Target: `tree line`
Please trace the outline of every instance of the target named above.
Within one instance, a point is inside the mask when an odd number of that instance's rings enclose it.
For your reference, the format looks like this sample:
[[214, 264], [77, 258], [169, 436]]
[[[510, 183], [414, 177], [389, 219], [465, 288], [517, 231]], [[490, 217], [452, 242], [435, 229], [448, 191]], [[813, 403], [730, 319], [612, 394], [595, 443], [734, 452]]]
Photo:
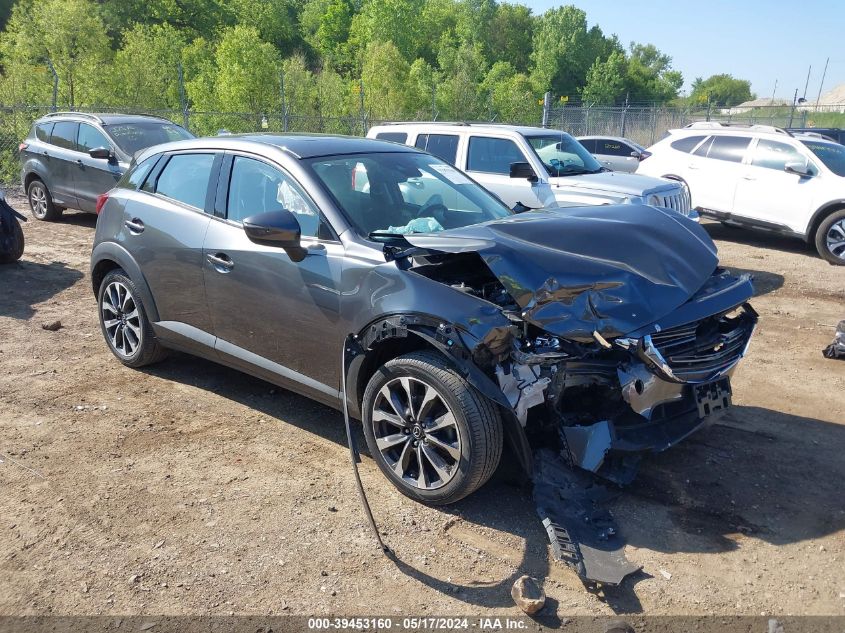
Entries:
[[[526, 6], [493, 0], [98, 0], [0, 0], [0, 104], [49, 104], [56, 85], [59, 108], [121, 107], [178, 110], [185, 99], [197, 111], [278, 113], [281, 107], [299, 116], [348, 116], [364, 109], [372, 119], [428, 117], [435, 113], [442, 119], [538, 120], [542, 95], [547, 91], [566, 103], [613, 105], [625, 103], [678, 103], [683, 78], [668, 56], [651, 43], [631, 43], [626, 47], [615, 37], [588, 23], [585, 12], [573, 6], [560, 6], [537, 16]], [[730, 106], [751, 98], [750, 83], [727, 75], [695, 80], [688, 102]]]

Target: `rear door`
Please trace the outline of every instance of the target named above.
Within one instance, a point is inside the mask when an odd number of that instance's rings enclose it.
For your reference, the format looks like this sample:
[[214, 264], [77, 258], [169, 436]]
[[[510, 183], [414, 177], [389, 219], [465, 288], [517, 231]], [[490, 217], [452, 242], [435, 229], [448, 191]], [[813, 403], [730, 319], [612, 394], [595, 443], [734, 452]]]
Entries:
[[54, 203], [59, 206], [66, 207], [78, 208], [78, 202], [75, 190], [74, 176], [77, 168], [76, 161], [78, 157], [76, 146], [78, 123], [73, 121], [58, 121], [53, 126], [50, 138], [50, 147], [44, 149], [49, 173], [50, 189]]
[[[732, 214], [779, 227], [788, 227], [791, 231], [804, 232], [812, 209], [818, 182], [818, 170], [808, 156], [790, 144], [774, 140], [759, 138], [752, 150], [748, 164], [742, 166], [742, 176], [738, 181]], [[803, 176], [785, 171], [786, 164], [794, 162], [809, 164], [814, 176]]]
[[753, 137], [737, 135], [714, 135], [692, 152], [690, 168], [691, 176], [688, 183], [693, 194], [694, 204], [708, 210], [725, 213], [731, 212], [736, 188], [743, 171], [742, 165]]
[[[343, 247], [326, 223], [315, 204], [294, 179], [277, 165], [255, 157], [227, 153], [217, 194], [217, 213], [210, 226], [204, 244], [203, 274], [219, 355], [235, 366], [275, 381], [281, 377], [323, 400], [337, 398], [339, 381], [339, 358], [345, 333], [338, 328], [342, 295], [338, 288], [343, 262]], [[289, 209], [298, 219], [306, 255], [302, 261], [294, 262], [281, 247], [253, 243], [245, 234], [242, 223], [250, 215], [283, 209]], [[336, 353], [338, 362], [325, 362], [326, 358], [334, 359]]]
[[470, 135], [467, 142], [465, 171], [474, 179], [501, 199], [509, 207], [513, 208], [519, 203], [532, 208], [537, 208], [545, 206], [539, 196], [536, 184], [524, 178], [510, 178], [510, 165], [515, 162], [531, 162], [512, 139], [502, 137], [480, 136]]
[[111, 189], [120, 178], [122, 171], [115, 159], [96, 159], [91, 157], [88, 152], [93, 149], [104, 148], [114, 151], [114, 147], [104, 134], [92, 125], [81, 122], [78, 129], [77, 140], [78, 157], [75, 163], [74, 178], [76, 193], [80, 209], [94, 213], [96, 205], [96, 197]]
[[212, 329], [204, 292], [202, 247], [210, 220], [209, 210], [213, 207], [213, 188], [223, 155], [208, 150], [167, 155], [161, 158], [147, 177], [139, 192], [125, 205], [122, 232], [118, 239], [130, 251], [140, 267], [155, 300], [164, 334], [185, 345], [198, 341], [213, 347]]

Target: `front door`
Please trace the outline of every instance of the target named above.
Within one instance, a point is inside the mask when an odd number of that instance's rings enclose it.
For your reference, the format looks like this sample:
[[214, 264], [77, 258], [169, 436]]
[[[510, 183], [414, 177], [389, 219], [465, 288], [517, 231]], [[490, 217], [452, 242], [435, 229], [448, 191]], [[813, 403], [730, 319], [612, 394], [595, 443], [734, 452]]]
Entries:
[[95, 212], [96, 200], [99, 195], [111, 189], [121, 177], [121, 171], [115, 159], [96, 159], [91, 157], [88, 152], [92, 149], [101, 148], [113, 149], [111, 144], [103, 134], [93, 126], [86, 123], [79, 123], [77, 142], [78, 155], [74, 164], [74, 180], [79, 207], [84, 211]]
[[[235, 156], [228, 157], [220, 178], [228, 178], [228, 187], [222, 187], [217, 208], [225, 208], [225, 217], [212, 220], [204, 244], [204, 281], [219, 354], [231, 363], [275, 381], [279, 378], [295, 383], [317, 397], [337, 398], [340, 377], [338, 371], [344, 333], [339, 326], [341, 293], [337, 285], [343, 263], [343, 246], [333, 239], [316, 207], [294, 180], [274, 165], [254, 158]], [[281, 248], [252, 242], [243, 231], [242, 221], [249, 216], [284, 208], [293, 212], [299, 220], [306, 256], [297, 263]]]
[[531, 162], [512, 139], [481, 136], [469, 136], [466, 154], [466, 171], [470, 176], [505, 202], [508, 207], [513, 208], [519, 203], [532, 208], [545, 207], [545, 203], [541, 198], [541, 184], [524, 178], [510, 178], [510, 165], [515, 162]]
[[[804, 154], [790, 144], [768, 139], [759, 139], [748, 164], [743, 166], [743, 172], [737, 186], [733, 209], [734, 215], [755, 220], [764, 224], [771, 224], [798, 232], [805, 231], [812, 204], [819, 171]], [[810, 166], [811, 176], [803, 176], [785, 171], [787, 163], [799, 163]]]

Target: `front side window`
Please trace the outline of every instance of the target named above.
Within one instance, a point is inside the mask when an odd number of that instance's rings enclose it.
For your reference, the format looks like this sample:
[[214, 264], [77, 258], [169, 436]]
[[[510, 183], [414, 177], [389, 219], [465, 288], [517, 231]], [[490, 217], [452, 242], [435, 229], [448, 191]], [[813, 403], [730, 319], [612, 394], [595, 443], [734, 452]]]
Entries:
[[201, 210], [205, 208], [206, 198], [214, 160], [214, 154], [197, 154], [189, 154], [173, 155], [169, 160], [158, 177], [156, 185], [156, 193], [191, 206]]
[[751, 137], [718, 136], [714, 136], [712, 143], [707, 154], [707, 158], [730, 162], [741, 163], [745, 153], [751, 141]]
[[50, 139], [51, 144], [61, 148], [72, 150], [76, 150], [76, 139], [78, 123], [65, 121], [55, 123]]
[[489, 193], [452, 166], [432, 156], [418, 153], [389, 153], [385, 152], [315, 158], [305, 162], [332, 196], [350, 223], [360, 235], [379, 240], [395, 239], [401, 235], [412, 233], [428, 233], [466, 226], [511, 215], [511, 211]]
[[596, 154], [624, 157], [631, 157], [633, 150], [634, 149], [622, 142], [611, 140], [602, 140], [598, 142]]
[[[602, 166], [586, 148], [574, 138], [565, 133], [550, 134], [541, 135], [531, 135], [525, 137], [551, 176], [565, 176], [597, 173], [603, 170]], [[597, 153], [600, 153], [600, 143], [597, 147]]]
[[474, 171], [495, 174], [509, 175], [511, 162], [525, 162], [526, 159], [522, 152], [512, 140], [486, 137], [471, 136], [469, 140], [467, 163], [467, 171]]
[[751, 165], [779, 171], [784, 171], [787, 163], [793, 163], [798, 162], [805, 165], [808, 159], [792, 146], [787, 144], [766, 139], [760, 139], [753, 153]]
[[803, 142], [824, 164], [829, 169], [838, 176], [845, 177], [845, 146], [837, 144], [808, 140], [804, 140]]
[[144, 121], [140, 122], [113, 124], [104, 127], [121, 150], [130, 156], [143, 149], [163, 143], [193, 138], [189, 132], [180, 126], [169, 122], [160, 121]]
[[246, 157], [236, 156], [233, 163], [230, 180], [227, 202], [227, 219], [240, 222], [252, 215], [286, 209], [295, 215], [299, 223], [302, 236], [313, 237], [326, 237], [328, 233], [316, 209], [293, 180], [278, 169], [264, 162]]
[[457, 135], [442, 134], [419, 134], [416, 140], [415, 146], [434, 155], [448, 163], [455, 165], [459, 138]]
[[81, 123], [78, 130], [77, 144], [79, 151], [87, 152], [96, 148], [110, 148], [111, 144], [101, 132], [89, 124]]

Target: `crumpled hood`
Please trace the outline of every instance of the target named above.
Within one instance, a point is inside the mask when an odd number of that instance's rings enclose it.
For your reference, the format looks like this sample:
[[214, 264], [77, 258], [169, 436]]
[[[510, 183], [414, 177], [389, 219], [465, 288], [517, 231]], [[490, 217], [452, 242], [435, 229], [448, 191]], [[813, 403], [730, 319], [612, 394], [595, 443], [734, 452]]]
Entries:
[[647, 206], [630, 204], [572, 208], [562, 211], [551, 210], [526, 213], [499, 220], [434, 234], [407, 235], [406, 239], [414, 246], [434, 251], [454, 253], [477, 252], [521, 308], [523, 318], [550, 333], [576, 340], [593, 340], [592, 332], [597, 331], [607, 338], [623, 335], [648, 325], [666, 315], [688, 300], [714, 272], [718, 262], [715, 245], [702, 227], [676, 213]]
[[661, 190], [677, 189], [679, 184], [662, 179], [630, 173], [608, 171], [595, 174], [589, 174], [578, 176], [554, 177], [550, 178], [550, 183], [553, 191], [558, 187], [563, 188], [586, 189], [598, 192], [615, 193], [623, 194], [627, 196], [639, 196], [646, 192]]

